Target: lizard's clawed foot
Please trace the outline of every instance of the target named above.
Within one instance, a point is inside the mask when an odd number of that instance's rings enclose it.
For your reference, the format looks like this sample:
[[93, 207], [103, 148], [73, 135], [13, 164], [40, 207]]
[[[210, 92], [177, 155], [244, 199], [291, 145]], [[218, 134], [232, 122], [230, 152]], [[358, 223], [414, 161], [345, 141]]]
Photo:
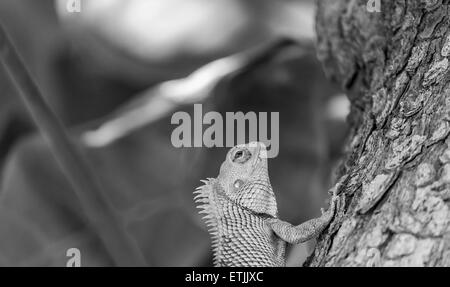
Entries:
[[337, 203], [339, 199], [339, 195], [337, 193], [337, 189], [336, 187], [332, 189], [332, 196], [330, 202], [330, 206], [328, 210], [326, 210], [323, 208], [320, 209], [322, 215], [326, 213], [327, 211], [330, 212], [334, 213], [335, 209], [336, 209]]
[[337, 188], [333, 190], [333, 194], [331, 200], [331, 207], [329, 208], [333, 209], [333, 213], [337, 207], [338, 202], [340, 197], [339, 196], [337, 193]]

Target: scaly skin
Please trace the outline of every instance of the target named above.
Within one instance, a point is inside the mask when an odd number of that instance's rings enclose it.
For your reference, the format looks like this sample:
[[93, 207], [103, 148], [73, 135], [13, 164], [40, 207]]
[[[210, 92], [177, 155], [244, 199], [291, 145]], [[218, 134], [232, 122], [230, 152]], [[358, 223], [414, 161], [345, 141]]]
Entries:
[[293, 244], [304, 242], [319, 235], [333, 218], [336, 206], [337, 197], [334, 193], [329, 211], [323, 213], [321, 217], [310, 220], [298, 226], [294, 226], [279, 219], [278, 214], [276, 200], [269, 180], [266, 149], [263, 143], [254, 142], [246, 145], [239, 145], [231, 149], [220, 169], [219, 177], [203, 181], [205, 185], [198, 188], [195, 192], [195, 200], [199, 205], [211, 235], [215, 266], [230, 267], [268, 267], [285, 266], [285, 250], [286, 242]]

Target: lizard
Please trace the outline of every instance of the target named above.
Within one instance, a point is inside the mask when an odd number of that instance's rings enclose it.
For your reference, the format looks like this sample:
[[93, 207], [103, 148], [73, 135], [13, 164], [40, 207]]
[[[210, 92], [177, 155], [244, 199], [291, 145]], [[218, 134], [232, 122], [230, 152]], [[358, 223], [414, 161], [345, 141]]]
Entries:
[[208, 228], [212, 243], [213, 255], [213, 264], [217, 267], [276, 267], [285, 266], [285, 254], [286, 244], [296, 244], [304, 242], [316, 237], [327, 227], [334, 215], [338, 199], [337, 188], [334, 189], [329, 209], [327, 211], [321, 210], [321, 216], [295, 226], [278, 218], [277, 202], [269, 178], [266, 146], [260, 142], [250, 142], [252, 143], [237, 145], [229, 150], [225, 160], [222, 164], [217, 178], [210, 178], [202, 180], [203, 184], [194, 191], [194, 200]]

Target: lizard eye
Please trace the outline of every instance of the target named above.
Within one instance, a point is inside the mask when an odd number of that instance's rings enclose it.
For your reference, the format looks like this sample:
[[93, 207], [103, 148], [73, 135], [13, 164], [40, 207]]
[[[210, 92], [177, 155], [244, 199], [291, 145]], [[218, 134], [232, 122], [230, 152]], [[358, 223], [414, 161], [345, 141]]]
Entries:
[[248, 161], [251, 157], [253, 155], [246, 149], [238, 149], [232, 156], [232, 160], [233, 162], [244, 163]]
[[238, 189], [243, 185], [243, 181], [239, 179], [234, 182], [234, 186], [237, 190]]

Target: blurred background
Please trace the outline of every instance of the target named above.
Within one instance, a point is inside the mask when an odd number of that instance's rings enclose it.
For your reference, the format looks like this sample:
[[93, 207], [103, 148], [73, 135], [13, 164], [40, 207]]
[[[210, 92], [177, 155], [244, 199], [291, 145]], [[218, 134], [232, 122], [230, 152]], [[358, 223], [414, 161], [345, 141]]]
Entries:
[[[126, 224], [121, 232], [128, 236], [150, 266], [210, 266], [212, 262], [210, 239], [194, 205], [192, 193], [204, 178], [216, 176], [229, 148], [174, 148], [169, 140], [174, 126], [169, 123], [174, 111], [185, 111], [192, 114], [194, 103], [203, 103], [204, 111], [233, 112], [280, 112], [280, 152], [278, 157], [269, 160], [269, 171], [276, 196], [281, 219], [297, 224], [320, 214], [320, 207], [326, 207], [327, 191], [332, 179], [332, 170], [340, 156], [347, 129], [344, 121], [350, 107], [345, 96], [325, 78], [314, 51], [314, 1], [310, 0], [99, 0], [0, 0], [0, 22], [6, 29], [51, 108], [63, 122], [74, 140], [87, 155], [90, 165], [103, 186], [109, 201]], [[81, 252], [81, 266], [119, 266], [102, 240], [116, 235], [93, 228], [89, 223], [96, 219], [89, 217], [54, 157], [50, 148], [40, 135], [4, 71], [0, 68], [0, 266], [66, 266], [66, 250], [77, 247]], [[298, 267], [311, 251], [312, 243], [289, 248], [288, 265]]]

